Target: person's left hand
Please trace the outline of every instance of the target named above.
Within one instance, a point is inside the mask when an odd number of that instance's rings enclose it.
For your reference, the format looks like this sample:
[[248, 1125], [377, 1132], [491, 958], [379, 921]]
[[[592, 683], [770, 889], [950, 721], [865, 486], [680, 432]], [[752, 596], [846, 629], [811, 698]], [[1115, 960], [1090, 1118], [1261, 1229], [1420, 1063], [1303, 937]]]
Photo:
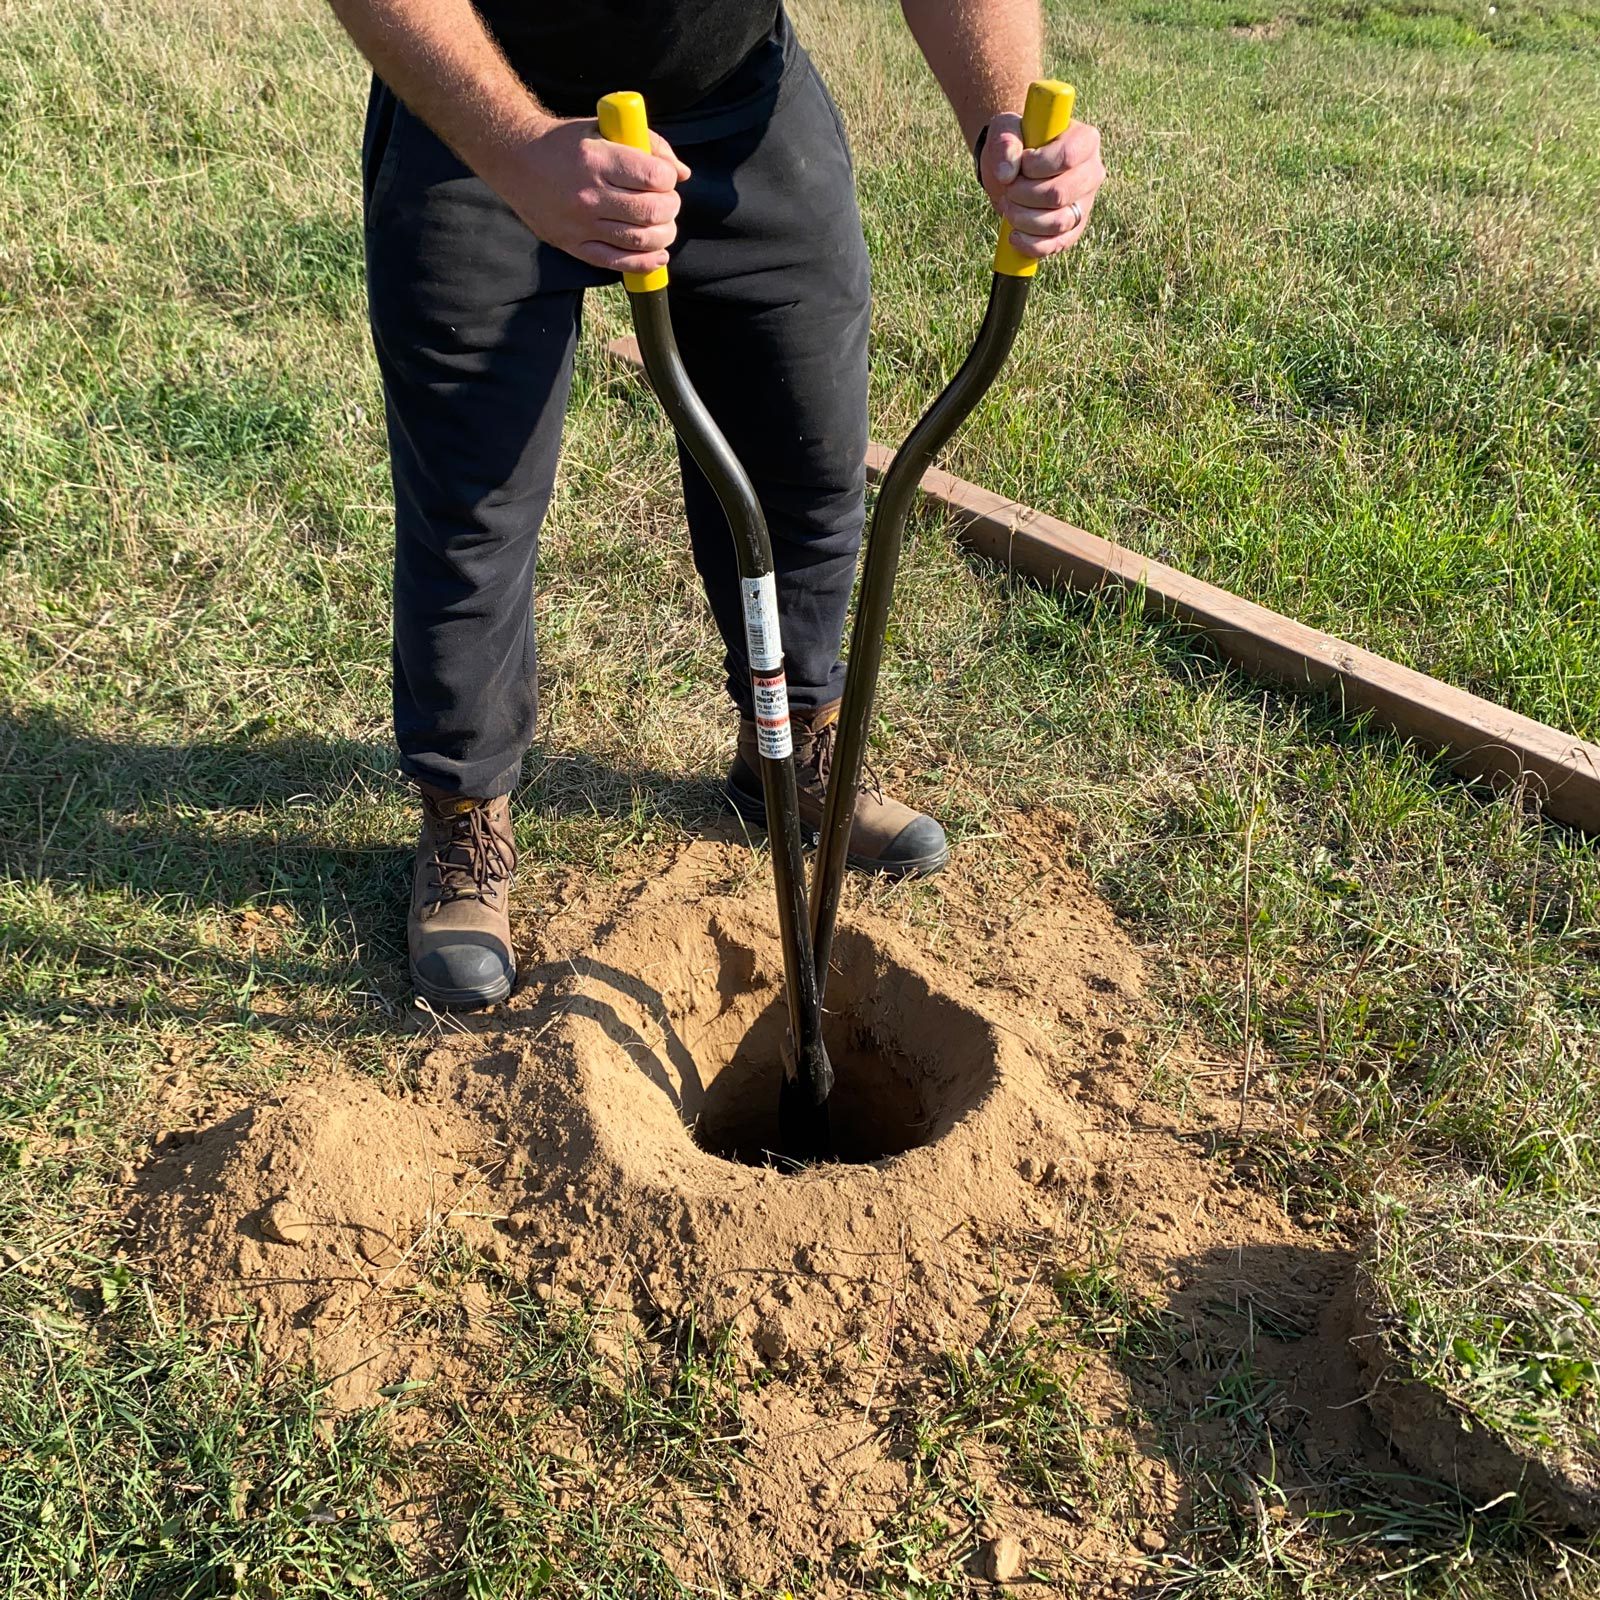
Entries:
[[1076, 120], [1060, 136], [1036, 150], [1023, 147], [1020, 115], [1002, 113], [991, 120], [981, 156], [981, 180], [995, 210], [1011, 224], [1011, 243], [1024, 258], [1039, 259], [1073, 247], [1082, 236], [1106, 173], [1102, 160], [1099, 129]]

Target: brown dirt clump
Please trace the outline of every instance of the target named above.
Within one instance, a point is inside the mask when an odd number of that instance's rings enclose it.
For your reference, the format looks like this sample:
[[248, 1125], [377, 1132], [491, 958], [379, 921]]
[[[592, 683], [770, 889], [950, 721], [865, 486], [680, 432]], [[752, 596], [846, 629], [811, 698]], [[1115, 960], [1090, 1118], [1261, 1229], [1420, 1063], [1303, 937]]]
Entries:
[[[518, 1382], [486, 1327], [486, 1312], [519, 1286], [546, 1305], [609, 1303], [632, 1338], [646, 1342], [686, 1322], [733, 1337], [745, 1373], [724, 1491], [674, 1504], [684, 1573], [763, 1586], [805, 1561], [844, 1580], [870, 1573], [930, 1471], [908, 1443], [920, 1420], [937, 1414], [945, 1353], [1010, 1349], [1037, 1322], [1074, 1314], [1055, 1277], [1113, 1257], [1117, 1282], [1174, 1341], [1162, 1384], [1186, 1370], [1181, 1327], [1281, 1287], [1310, 1333], [1347, 1270], [1263, 1198], [1235, 1184], [1194, 1133], [1235, 1110], [1199, 1102], [1182, 1119], [1146, 1098], [1141, 965], [1093, 891], [1060, 866], [1051, 832], [1021, 819], [1013, 831], [1027, 870], [979, 883], [961, 877], [845, 914], [829, 996], [828, 1039], [841, 1076], [833, 1113], [841, 1160], [792, 1174], [762, 1160], [774, 1138], [782, 1012], [771, 887], [742, 844], [700, 840], [636, 883], [605, 887], [574, 878], [521, 952], [525, 979], [508, 1006], [429, 1051], [404, 1089], [322, 1077], [235, 1112], [157, 1156], [141, 1175], [134, 1220], [153, 1264], [219, 1334], [252, 1332], [269, 1357], [313, 1360], [346, 1406], [418, 1381], [455, 1400], [513, 1395]], [[1066, 1505], [1027, 1486], [1003, 1439], [971, 1438], [959, 1456], [975, 1515], [948, 1538], [975, 1576], [1017, 1568], [1075, 1592], [1154, 1566], [1186, 1498], [1172, 1470], [1124, 1417], [1150, 1408], [1140, 1369], [1084, 1338], [1061, 1381], [1103, 1453], [1123, 1455], [1126, 1494]], [[1357, 1392], [1343, 1339], [1303, 1340], [1278, 1383], [1313, 1432]], [[1196, 1355], [1192, 1380], [1203, 1397], [1212, 1370]]]

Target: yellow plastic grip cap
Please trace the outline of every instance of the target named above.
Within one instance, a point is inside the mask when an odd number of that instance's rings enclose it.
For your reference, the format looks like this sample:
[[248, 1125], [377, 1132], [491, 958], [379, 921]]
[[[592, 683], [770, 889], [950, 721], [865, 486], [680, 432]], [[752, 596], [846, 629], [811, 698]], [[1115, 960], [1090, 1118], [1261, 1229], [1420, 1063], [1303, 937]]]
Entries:
[[[641, 95], [632, 91], [617, 91], [604, 96], [598, 101], [597, 112], [599, 130], [603, 138], [648, 153], [652, 149], [645, 103]], [[634, 293], [664, 289], [668, 282], [668, 270], [663, 266], [644, 273], [623, 273], [625, 288]]]
[[[1022, 138], [1026, 149], [1037, 149], [1059, 136], [1071, 123], [1075, 102], [1075, 88], [1070, 84], [1052, 80], [1036, 80], [1029, 86], [1022, 121]], [[1033, 277], [1037, 271], [1040, 261], [1019, 254], [1010, 243], [1010, 225], [1002, 218], [999, 241], [993, 264], [994, 272], [1015, 277]]]

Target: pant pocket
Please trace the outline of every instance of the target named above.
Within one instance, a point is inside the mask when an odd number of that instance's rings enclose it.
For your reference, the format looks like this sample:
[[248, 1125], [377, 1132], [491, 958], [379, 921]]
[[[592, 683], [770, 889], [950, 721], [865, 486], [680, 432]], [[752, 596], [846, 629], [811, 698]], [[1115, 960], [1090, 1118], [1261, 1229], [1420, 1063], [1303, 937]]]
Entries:
[[808, 56], [804, 67], [810, 74], [815, 92], [820, 96], [826, 107], [850, 172], [854, 174], [853, 154], [846, 130], [836, 104], [822, 77]]
[[363, 203], [365, 226], [372, 226], [394, 181], [405, 123], [410, 116], [392, 91], [374, 75], [370, 91], [363, 141]]

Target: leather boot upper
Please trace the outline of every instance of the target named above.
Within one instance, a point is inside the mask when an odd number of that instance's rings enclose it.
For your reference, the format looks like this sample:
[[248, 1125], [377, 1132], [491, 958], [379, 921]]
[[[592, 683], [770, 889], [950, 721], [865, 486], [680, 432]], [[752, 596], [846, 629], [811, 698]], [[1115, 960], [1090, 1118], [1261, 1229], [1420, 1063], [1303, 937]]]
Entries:
[[433, 1005], [464, 1008], [492, 1003], [508, 995], [516, 974], [509, 924], [509, 898], [517, 857], [507, 795], [484, 799], [447, 795], [423, 785], [421, 830], [414, 867], [408, 941], [412, 975], [419, 993]]
[[[848, 849], [848, 862], [858, 868], [899, 875], [937, 872], [948, 861], [948, 847], [941, 824], [888, 795], [874, 783], [863, 783], [857, 795]], [[820, 828], [838, 733], [839, 703], [835, 702], [810, 713], [790, 713], [801, 826], [813, 836]], [[729, 779], [729, 793], [740, 812], [765, 824], [765, 814], [755, 722], [741, 718], [736, 758]]]

